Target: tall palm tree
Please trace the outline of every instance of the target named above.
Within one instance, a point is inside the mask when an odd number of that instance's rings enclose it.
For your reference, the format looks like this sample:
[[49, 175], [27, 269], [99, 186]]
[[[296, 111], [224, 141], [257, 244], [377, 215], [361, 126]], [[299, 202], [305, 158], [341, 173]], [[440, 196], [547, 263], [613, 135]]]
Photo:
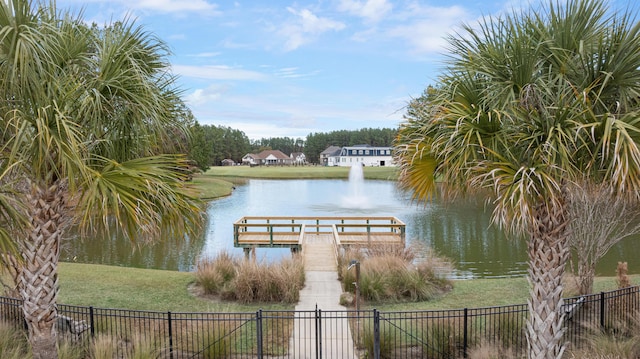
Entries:
[[569, 183], [608, 183], [613, 193], [638, 195], [640, 187], [640, 42], [639, 25], [629, 13], [611, 12], [601, 1], [571, 0], [563, 4], [553, 1], [537, 10], [484, 19], [477, 27], [467, 26], [463, 32], [449, 37], [450, 52], [446, 62], [448, 66], [430, 92], [412, 101], [396, 142], [396, 158], [401, 166], [401, 185], [412, 191], [417, 200], [428, 200], [435, 188], [435, 179], [442, 180], [444, 192], [452, 196], [473, 192], [483, 193], [495, 206], [493, 217], [494, 222], [514, 232], [525, 233], [528, 237], [530, 296], [527, 328], [528, 358], [560, 358], [563, 352], [562, 276], [570, 253], [568, 237], [567, 187]]
[[[27, 219], [23, 227], [10, 227], [0, 220], [4, 231], [17, 231], [14, 242], [18, 255], [5, 252], [5, 262], [13, 265], [17, 291], [23, 301], [23, 309], [35, 358], [56, 358], [56, 305], [58, 285], [58, 266], [60, 243], [70, 225], [77, 225], [86, 235], [115, 221], [120, 232], [131, 239], [154, 238], [159, 234], [188, 235], [201, 223], [202, 207], [185, 185], [186, 161], [182, 155], [164, 155], [169, 131], [186, 130], [179, 119], [180, 101], [173, 77], [168, 74], [167, 49], [163, 43], [127, 20], [102, 29], [86, 27], [80, 17], [58, 11], [53, 3], [11, 0], [0, 2], [0, 121], [3, 131], [0, 146], [0, 164], [5, 173], [0, 184], [14, 191], [5, 197], [15, 199], [0, 206], [0, 213]], [[21, 209], [14, 203], [24, 203]]]

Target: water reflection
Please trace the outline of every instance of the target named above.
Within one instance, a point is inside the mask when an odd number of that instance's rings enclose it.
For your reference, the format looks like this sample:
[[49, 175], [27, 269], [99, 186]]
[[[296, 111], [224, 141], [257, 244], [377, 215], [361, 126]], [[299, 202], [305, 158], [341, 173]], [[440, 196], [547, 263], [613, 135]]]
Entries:
[[[456, 276], [465, 278], [514, 276], [527, 274], [526, 242], [521, 238], [507, 238], [501, 230], [490, 224], [490, 215], [481, 204], [471, 201], [445, 205], [435, 202], [424, 205], [412, 204], [403, 192], [398, 190], [394, 182], [384, 181], [367, 181], [363, 183], [362, 193], [369, 197], [373, 205], [369, 208], [357, 209], [341, 206], [342, 199], [349, 190], [349, 183], [345, 180], [249, 180], [246, 185], [238, 186], [231, 196], [212, 201], [208, 207], [208, 223], [201, 237], [182, 242], [163, 241], [134, 250], [129, 241], [112, 235], [108, 238], [74, 239], [63, 253], [63, 259], [85, 262], [136, 267], [169, 269], [186, 271], [192, 269], [198, 255], [210, 256], [224, 250], [241, 255], [243, 251], [233, 247], [233, 222], [244, 216], [358, 216], [362, 215], [379, 216], [395, 216], [407, 223], [407, 241], [430, 245], [439, 253], [453, 260], [459, 271]], [[617, 261], [628, 261], [630, 272], [639, 273], [640, 259], [633, 254], [640, 252], [640, 242], [637, 237], [625, 241], [612, 249], [598, 269], [599, 274], [614, 275]], [[268, 260], [275, 259], [290, 254], [287, 249], [258, 249], [257, 255]]]
[[204, 244], [204, 232], [194, 238], [177, 239], [173, 238], [164, 238], [148, 244], [133, 243], [113, 231], [109, 234], [103, 233], [83, 238], [76, 234], [64, 242], [61, 249], [61, 261], [111, 265], [140, 268], [147, 268], [186, 271], [191, 271]]
[[[373, 204], [368, 208], [360, 209], [342, 205], [345, 194], [349, 192], [349, 182], [342, 180], [250, 180], [247, 186], [240, 187], [231, 197], [212, 202], [208, 211], [210, 218], [204, 254], [212, 255], [223, 249], [241, 254], [241, 250], [232, 247], [232, 223], [243, 216], [273, 215], [284, 216], [351, 216], [356, 215], [395, 216], [407, 223], [407, 241], [430, 245], [439, 253], [454, 261], [459, 270], [457, 276], [466, 278], [473, 277], [494, 277], [526, 274], [526, 258], [525, 243], [520, 239], [507, 240], [501, 231], [490, 225], [490, 218], [481, 205], [473, 202], [445, 205], [434, 203], [423, 205], [412, 204], [405, 194], [397, 189], [394, 182], [384, 181], [364, 181], [363, 192]], [[287, 250], [262, 249], [257, 254], [268, 259], [288, 254]]]

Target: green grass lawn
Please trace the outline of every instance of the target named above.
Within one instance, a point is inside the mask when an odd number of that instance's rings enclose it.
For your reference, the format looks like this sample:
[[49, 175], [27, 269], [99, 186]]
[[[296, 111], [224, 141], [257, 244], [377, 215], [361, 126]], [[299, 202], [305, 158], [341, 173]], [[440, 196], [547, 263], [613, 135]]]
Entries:
[[[348, 178], [350, 167], [344, 167], [306, 166], [258, 166], [254, 167], [246, 166], [217, 166], [211, 168], [206, 172], [200, 176], [256, 178], [281, 179], [344, 179]], [[385, 180], [396, 180], [398, 175], [398, 169], [395, 167], [364, 167], [364, 175], [366, 179]]]
[[[91, 306], [103, 308], [109, 308], [181, 312], [253, 312], [259, 309], [293, 309], [293, 305], [275, 305], [260, 303], [253, 305], [246, 305], [199, 298], [191, 293], [190, 287], [195, 280], [193, 273], [71, 263], [60, 263], [59, 272], [60, 289], [58, 303], [65, 304]], [[382, 310], [421, 310], [467, 308], [472, 308], [526, 303], [528, 296], [528, 285], [526, 279], [522, 278], [481, 279], [455, 281], [451, 292], [436, 300], [426, 302], [408, 303], [366, 304], [363, 308], [376, 308]], [[612, 290], [616, 288], [615, 278], [611, 277], [596, 278], [595, 291]], [[633, 284], [640, 284], [640, 275], [631, 276]]]
[[198, 175], [194, 177], [192, 183], [197, 189], [199, 193], [199, 197], [203, 199], [212, 199], [226, 196], [231, 194], [234, 183], [229, 181], [214, 177], [202, 175]]
[[267, 309], [292, 309], [294, 306], [288, 306], [265, 304], [258, 304], [249, 306], [227, 302], [226, 303], [200, 298], [192, 294], [190, 288], [195, 281], [195, 273], [88, 264], [72, 263], [59, 263], [59, 280], [60, 286], [58, 303], [63, 304], [99, 307], [104, 308], [145, 310], [154, 311], [189, 312], [251, 312], [260, 308]]

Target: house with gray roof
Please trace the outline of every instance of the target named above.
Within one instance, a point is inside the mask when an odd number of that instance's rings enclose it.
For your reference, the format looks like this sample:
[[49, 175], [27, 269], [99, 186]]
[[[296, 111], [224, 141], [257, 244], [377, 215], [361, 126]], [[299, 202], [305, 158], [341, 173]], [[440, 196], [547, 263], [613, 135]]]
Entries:
[[326, 157], [326, 166], [339, 166], [350, 167], [355, 164], [360, 164], [366, 166], [395, 166], [392, 155], [392, 148], [390, 147], [363, 145], [356, 145], [354, 146], [346, 146], [339, 148], [336, 150], [331, 147], [327, 148], [323, 153], [327, 152]]

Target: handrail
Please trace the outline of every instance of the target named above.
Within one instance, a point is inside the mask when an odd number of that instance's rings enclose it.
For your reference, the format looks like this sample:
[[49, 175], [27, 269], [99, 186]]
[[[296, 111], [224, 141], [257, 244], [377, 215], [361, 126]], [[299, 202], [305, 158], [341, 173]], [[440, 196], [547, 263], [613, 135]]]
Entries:
[[374, 217], [366, 216], [245, 216], [234, 222], [239, 224], [243, 221], [250, 220], [290, 220], [292, 219], [305, 221], [318, 219], [321, 220], [383, 220], [396, 221], [393, 223], [401, 224], [405, 224], [396, 217], [392, 216], [378, 216]]
[[304, 243], [304, 238], [305, 238], [304, 234], [306, 229], [306, 225], [304, 223], [301, 227], [301, 230], [299, 234], [298, 244], [301, 245], [305, 244]]
[[341, 240], [340, 245], [347, 245], [369, 243], [376, 241], [391, 243], [404, 244], [405, 224], [395, 217], [354, 217], [334, 216], [330, 217], [312, 216], [305, 216], [297, 217], [293, 216], [259, 217], [243, 217], [234, 223], [234, 246], [239, 247], [299, 247], [303, 241], [299, 238], [308, 231], [318, 234], [322, 233], [331, 234], [340, 241], [339, 236], [346, 236], [345, 240]]
[[340, 245], [341, 247], [338, 231], [336, 225], [332, 225], [333, 233], [332, 240], [333, 238], [333, 248], [335, 256], [336, 267], [338, 268], [339, 266], [339, 261], [338, 259], [340, 254], [339, 251]]

